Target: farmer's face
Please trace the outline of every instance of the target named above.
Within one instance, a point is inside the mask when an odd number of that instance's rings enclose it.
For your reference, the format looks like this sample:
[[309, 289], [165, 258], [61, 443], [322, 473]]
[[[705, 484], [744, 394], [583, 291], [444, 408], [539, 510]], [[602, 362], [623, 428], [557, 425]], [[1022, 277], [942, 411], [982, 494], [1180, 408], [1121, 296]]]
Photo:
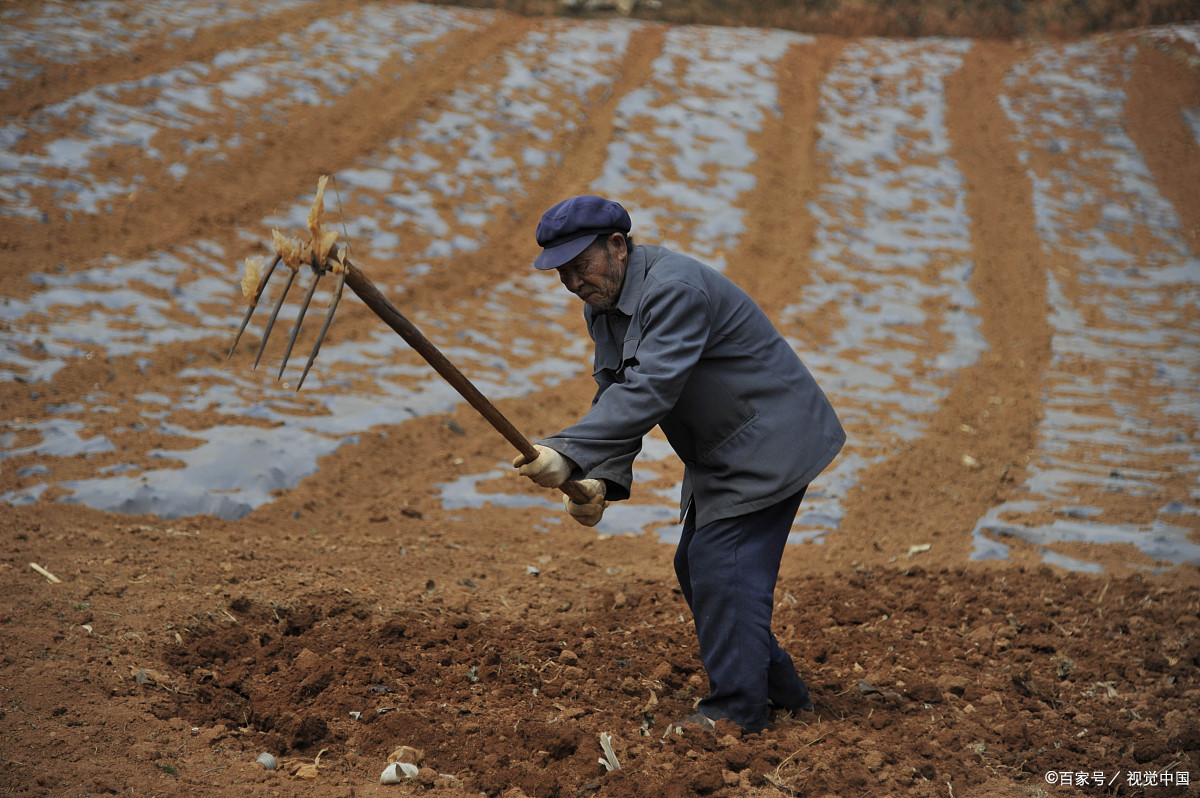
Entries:
[[624, 236], [619, 233], [600, 238], [572, 260], [557, 269], [561, 281], [566, 288], [596, 310], [605, 311], [614, 307], [620, 294], [625, 274], [628, 252]]

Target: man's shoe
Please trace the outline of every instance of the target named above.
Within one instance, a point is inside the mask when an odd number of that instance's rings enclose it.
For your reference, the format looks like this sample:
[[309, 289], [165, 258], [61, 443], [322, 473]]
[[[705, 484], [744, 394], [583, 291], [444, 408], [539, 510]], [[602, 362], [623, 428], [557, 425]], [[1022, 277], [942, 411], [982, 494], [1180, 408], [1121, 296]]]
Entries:
[[768, 682], [768, 703], [773, 706], [794, 713], [815, 711], [808, 687], [792, 667], [786, 671], [775, 671], [775, 682]]
[[798, 716], [802, 712], [815, 712], [815, 707], [810, 698], [806, 698], [804, 702], [795, 706], [788, 706], [769, 701], [769, 714], [772, 721], [784, 720]]
[[811, 707], [807, 709], [801, 708], [790, 708], [774, 705], [770, 705], [768, 709], [768, 714], [769, 722], [773, 724], [785, 723], [793, 721], [798, 721], [802, 712], [810, 712], [815, 710]]
[[713, 720], [709, 718], [701, 712], [697, 712], [683, 720], [673, 723], [669, 725], [663, 736], [664, 740], [673, 732], [677, 734], [683, 734], [687, 728], [697, 728], [710, 732], [715, 731], [715, 725]]

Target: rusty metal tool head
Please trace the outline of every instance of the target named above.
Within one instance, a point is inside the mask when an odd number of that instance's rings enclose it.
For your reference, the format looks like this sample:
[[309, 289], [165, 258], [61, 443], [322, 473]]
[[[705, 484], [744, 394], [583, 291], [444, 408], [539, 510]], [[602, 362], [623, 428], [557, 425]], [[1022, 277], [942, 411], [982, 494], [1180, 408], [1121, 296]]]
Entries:
[[275, 255], [266, 271], [262, 271], [262, 258], [248, 258], [245, 263], [246, 271], [242, 281], [242, 290], [249, 304], [229, 353], [231, 358], [269, 280], [281, 262], [288, 270], [288, 276], [267, 323], [254, 363], [257, 368], [280, 310], [297, 275], [305, 265], [311, 269], [313, 277], [290, 334], [288, 344], [279, 370], [278, 379], [282, 377], [304, 319], [321, 277], [332, 271], [338, 279], [325, 319], [297, 386], [298, 391], [308, 374], [326, 335], [341, 298], [346, 279], [347, 261], [344, 253], [335, 246], [337, 231], [323, 229], [322, 218], [324, 209], [323, 198], [327, 178], [323, 176], [319, 180], [317, 196], [306, 220], [311, 237], [309, 242], [287, 238], [273, 229], [273, 246]]
[[[314, 362], [331, 323], [346, 284], [382, 320], [399, 335], [529, 461], [538, 457], [533, 445], [415, 325], [405, 317], [351, 261], [345, 252], [336, 246], [337, 232], [325, 230], [322, 224], [323, 196], [327, 178], [323, 176], [319, 180], [317, 195], [307, 220], [310, 240], [289, 239], [273, 230], [274, 258], [264, 272], [262, 258], [246, 259], [246, 271], [241, 283], [243, 293], [249, 304], [229, 353], [231, 358], [269, 280], [281, 262], [289, 271], [287, 280], [268, 321], [254, 364], [258, 365], [279, 311], [298, 272], [306, 265], [312, 270], [313, 277], [294, 323], [279, 373], [281, 378], [321, 276], [333, 272], [338, 280], [326, 317], [297, 386], [298, 391]], [[591, 496], [577, 482], [567, 481], [559, 489], [576, 503], [586, 504]]]

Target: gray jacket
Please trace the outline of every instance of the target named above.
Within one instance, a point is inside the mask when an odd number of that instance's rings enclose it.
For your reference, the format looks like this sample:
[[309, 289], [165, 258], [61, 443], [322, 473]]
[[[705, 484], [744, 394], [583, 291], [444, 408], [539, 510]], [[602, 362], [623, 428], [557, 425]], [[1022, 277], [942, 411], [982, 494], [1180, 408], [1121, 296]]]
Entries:
[[657, 246], [633, 246], [617, 308], [601, 313], [585, 305], [585, 318], [595, 346], [594, 375], [598, 388], [589, 412], [576, 424], [542, 441], [578, 464], [572, 479], [588, 477], [607, 480], [609, 500], [628, 499], [632, 482], [632, 465], [645, 435], [657, 424], [686, 466], [680, 512], [694, 499], [697, 525], [748, 513], [774, 504], [807, 485], [832, 461], [845, 443], [845, 434], [832, 406], [800, 359], [752, 299], [719, 272], [691, 258]]

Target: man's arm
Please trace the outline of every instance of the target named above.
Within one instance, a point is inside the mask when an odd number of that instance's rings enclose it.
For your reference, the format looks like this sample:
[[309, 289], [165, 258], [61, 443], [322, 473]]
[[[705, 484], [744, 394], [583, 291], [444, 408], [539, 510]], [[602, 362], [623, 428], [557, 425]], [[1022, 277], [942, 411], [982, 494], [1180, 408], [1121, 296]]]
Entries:
[[[704, 352], [711, 329], [711, 306], [707, 294], [697, 286], [677, 280], [668, 283], [649, 285], [640, 311], [641, 327], [636, 352], [626, 352], [622, 378], [599, 391], [591, 409], [578, 423], [540, 442], [576, 462], [578, 469], [573, 475], [604, 479], [627, 488], [631, 479], [632, 461], [640, 449], [642, 439], [675, 405], [694, 367]], [[609, 493], [609, 499], [619, 498], [615, 493]]]

